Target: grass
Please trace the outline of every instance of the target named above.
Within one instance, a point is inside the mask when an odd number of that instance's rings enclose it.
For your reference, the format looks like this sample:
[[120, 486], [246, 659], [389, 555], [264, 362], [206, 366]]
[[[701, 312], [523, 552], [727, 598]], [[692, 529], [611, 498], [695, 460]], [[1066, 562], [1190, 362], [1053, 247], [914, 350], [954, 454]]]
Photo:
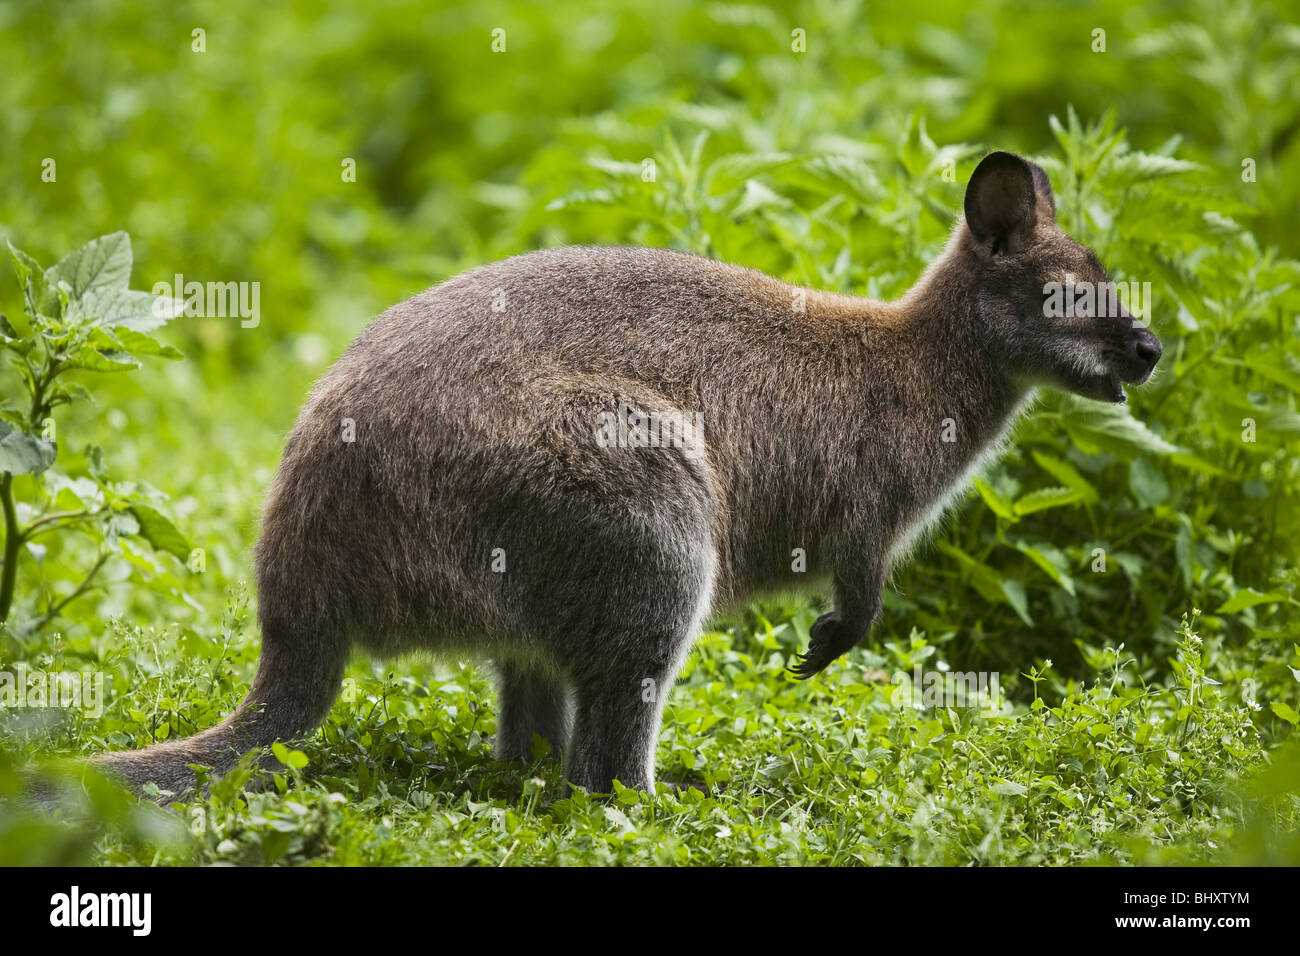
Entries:
[[[1248, 783], [1268, 759], [1248, 705], [1225, 698], [1215, 680], [1215, 656], [1186, 621], [1180, 631], [1174, 677], [1153, 685], [1143, 680], [1122, 650], [1105, 655], [1091, 681], [1061, 681], [1047, 661], [1011, 684], [1031, 690], [1027, 706], [986, 698], [971, 706], [927, 708], [910, 678], [917, 663], [943, 668], [939, 650], [918, 633], [875, 651], [856, 651], [824, 681], [796, 683], [784, 672], [815, 613], [801, 609], [776, 621], [755, 614], [703, 637], [672, 694], [659, 751], [660, 775], [695, 787], [649, 795], [619, 787], [610, 799], [571, 789], [547, 755], [527, 769], [492, 759], [493, 706], [489, 687], [475, 668], [410, 661], [390, 671], [358, 660], [328, 724], [298, 751], [279, 749], [280, 773], [237, 772], [212, 784], [209, 797], [175, 804], [165, 813], [140, 807], [109, 786], [91, 783], [93, 827], [73, 799], [64, 820], [8, 817], [2, 835], [6, 861], [206, 864], [469, 865], [594, 864], [714, 865], [1238, 863], [1243, 840], [1262, 842], [1276, 863], [1288, 858], [1279, 839], [1295, 833], [1297, 763], [1283, 764], [1281, 793], [1253, 793]], [[189, 733], [234, 704], [256, 656], [237, 612], [229, 618], [231, 644], [179, 653], [178, 638], [121, 630], [112, 672], [132, 671], [130, 688], [99, 724], [47, 732], [46, 745], [74, 749]], [[73, 770], [63, 781], [72, 794], [84, 790]], [[0, 781], [12, 786], [17, 770], [0, 768]], [[162, 669], [155, 656], [187, 662]]]

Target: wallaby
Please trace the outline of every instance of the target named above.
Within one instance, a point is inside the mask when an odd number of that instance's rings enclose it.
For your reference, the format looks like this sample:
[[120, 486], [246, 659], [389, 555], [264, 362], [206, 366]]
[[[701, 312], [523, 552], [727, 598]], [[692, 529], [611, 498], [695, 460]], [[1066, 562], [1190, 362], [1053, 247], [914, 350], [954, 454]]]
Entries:
[[495, 751], [504, 759], [530, 761], [534, 733], [564, 756], [567, 779], [592, 791], [609, 792], [612, 781], [651, 790], [662, 710], [679, 667], [709, 613], [759, 592], [829, 581], [835, 608], [817, 619], [794, 676], [808, 679], [863, 640], [876, 618], [890, 565], [1001, 443], [1036, 386], [1050, 386], [1102, 401], [1124, 401], [1123, 384], [1147, 381], [1162, 351], [1159, 340], [1122, 308], [1074, 308], [1068, 318], [1046, 316], [1045, 286], [1110, 282], [1095, 254], [1059, 231], [1049, 178], [1037, 164], [997, 151], [977, 164], [947, 248], [900, 301], [884, 302], [795, 287], [758, 272], [672, 250], [575, 246], [535, 252], [470, 270], [387, 310], [374, 320], [319, 382], [297, 420], [269, 494], [255, 556], [263, 643], [259, 669], [248, 695], [221, 725], [188, 739], [98, 756], [98, 765], [131, 781], [179, 792], [194, 784], [191, 762], [227, 772], [242, 752], [309, 733], [331, 709], [353, 644], [383, 656], [418, 649], [491, 658], [501, 690]]

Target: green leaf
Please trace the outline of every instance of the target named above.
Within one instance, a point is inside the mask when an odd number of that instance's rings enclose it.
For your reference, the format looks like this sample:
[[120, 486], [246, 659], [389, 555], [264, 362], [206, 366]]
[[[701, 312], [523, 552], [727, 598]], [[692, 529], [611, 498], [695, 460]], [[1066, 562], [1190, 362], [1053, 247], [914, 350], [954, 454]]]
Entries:
[[272, 744], [272, 751], [277, 760], [283, 765], [295, 770], [304, 768], [309, 762], [307, 756], [301, 751], [289, 748], [279, 741]]
[[557, 211], [590, 207], [612, 207], [619, 206], [624, 196], [623, 189], [596, 188], [596, 189], [575, 191], [552, 200], [544, 207], [548, 211]]
[[59, 282], [67, 282], [71, 290], [71, 299], [80, 299], [86, 292], [103, 287], [127, 289], [132, 265], [132, 255], [129, 236], [125, 231], [118, 231], [91, 241], [81, 248], [67, 255], [47, 271], [46, 277], [51, 285], [57, 286]]
[[20, 284], [23, 289], [26, 306], [30, 314], [52, 317], [58, 317], [60, 312], [59, 296], [48, 279], [45, 270], [29, 255], [6, 240]]
[[1212, 360], [1219, 364], [1243, 368], [1267, 380], [1283, 386], [1295, 394], [1300, 394], [1300, 372], [1286, 364], [1286, 357], [1280, 356], [1276, 357], [1256, 346], [1248, 352], [1246, 359], [1215, 355]]
[[1012, 579], [1002, 579], [1001, 584], [1001, 590], [1009, 604], [1026, 625], [1033, 626], [1033, 621], [1029, 613], [1027, 595], [1024, 587], [1019, 581]]
[[1002, 586], [1002, 579], [991, 569], [968, 555], [959, 548], [946, 541], [936, 541], [936, 548], [954, 559], [963, 569], [978, 592], [987, 600], [994, 603], [1007, 603], [1009, 599]]
[[1143, 506], [1150, 508], [1162, 504], [1169, 498], [1170, 488], [1162, 473], [1141, 456], [1130, 462], [1129, 477], [1129, 486], [1135, 497]]
[[140, 363], [125, 351], [85, 347], [72, 354], [65, 363], [67, 368], [79, 368], [102, 372], [117, 372], [130, 371], [139, 367]]
[[93, 320], [100, 327], [126, 327], [138, 332], [148, 332], [163, 326], [184, 312], [184, 300], [167, 298], [143, 291], [117, 288], [93, 288], [81, 297], [69, 311], [69, 317], [81, 321]]
[[1018, 520], [1016, 511], [1012, 502], [1003, 496], [983, 479], [977, 477], [972, 481], [981, 497], [991, 510], [999, 517], [1013, 521]]
[[15, 474], [39, 474], [51, 466], [56, 456], [56, 445], [20, 431], [7, 421], [0, 419], [0, 472]]
[[1271, 701], [1270, 707], [1274, 714], [1294, 726], [1300, 725], [1300, 713], [1297, 712], [1287, 704], [1279, 701]]
[[730, 191], [744, 184], [748, 180], [762, 173], [788, 164], [794, 161], [794, 157], [787, 153], [775, 152], [771, 153], [739, 153], [722, 156], [709, 165], [705, 175], [705, 183], [707, 191], [710, 195], [719, 195]]
[[0, 314], [0, 344], [8, 344], [21, 341], [21, 335], [10, 322], [6, 316]]
[[104, 464], [102, 447], [96, 445], [90, 445], [86, 447], [85, 455], [88, 471], [97, 482], [102, 483], [106, 480], [107, 472]]
[[1139, 183], [1193, 172], [1201, 168], [1198, 164], [1165, 156], [1155, 155], [1139, 151], [1130, 151], [1112, 159], [1107, 165], [1104, 178], [1108, 187], [1119, 190]]
[[1068, 561], [1064, 553], [1057, 549], [1047, 545], [1033, 545], [1023, 542], [1015, 542], [1015, 547], [1023, 553], [1057, 584], [1072, 595], [1076, 592], [1072, 577], [1068, 573]]
[[1024, 515], [1077, 503], [1083, 499], [1083, 494], [1078, 491], [1069, 488], [1056, 486], [1037, 490], [1026, 494], [1016, 501], [1014, 506], [1017, 515]]
[[111, 330], [95, 326], [88, 330], [85, 337], [84, 344], [97, 350], [122, 351], [123, 347], [121, 342]]
[[840, 155], [824, 155], [779, 172], [776, 178], [788, 183], [831, 195], [848, 195], [864, 206], [874, 204], [884, 196], [886, 191], [871, 164], [859, 157]]
[[124, 350], [133, 355], [154, 356], [172, 360], [183, 359], [182, 353], [173, 347], [160, 342], [147, 335], [128, 326], [114, 326], [111, 331], [118, 340]]
[[1094, 486], [1070, 463], [1062, 459], [1034, 450], [1032, 456], [1037, 464], [1052, 475], [1063, 485], [1080, 494], [1082, 500], [1095, 503], [1100, 498]]
[[757, 180], [751, 179], [746, 181], [743, 193], [730, 211], [730, 215], [737, 218], [746, 216], [760, 209], [772, 207], [778, 208], [792, 206], [791, 201], [785, 197], [778, 194]]
[[1112, 453], [1127, 461], [1139, 454], [1165, 455], [1181, 450], [1154, 433], [1142, 422], [1132, 417], [1125, 406], [1100, 403], [1072, 396], [1061, 396], [1062, 425], [1080, 450], [1086, 454]]
[[104, 524], [105, 539], [111, 544], [115, 544], [119, 538], [134, 536], [140, 534], [140, 525], [138, 519], [129, 511], [116, 511], [109, 513]]
[[1283, 602], [1289, 600], [1289, 594], [1280, 590], [1275, 590], [1267, 592], [1260, 592], [1250, 588], [1244, 588], [1236, 593], [1214, 613], [1219, 614], [1231, 614], [1257, 605]]
[[144, 537], [155, 549], [169, 553], [183, 561], [188, 560], [192, 548], [189, 542], [167, 517], [152, 507], [144, 504], [134, 504], [131, 509], [140, 525], [140, 536]]
[[937, 146], [927, 133], [925, 113], [918, 106], [909, 117], [908, 126], [899, 149], [899, 157], [909, 176], [918, 179], [929, 167], [931, 161], [937, 152]]
[[642, 171], [642, 163], [618, 161], [594, 155], [587, 160], [589, 166], [616, 178], [626, 177], [639, 179]]

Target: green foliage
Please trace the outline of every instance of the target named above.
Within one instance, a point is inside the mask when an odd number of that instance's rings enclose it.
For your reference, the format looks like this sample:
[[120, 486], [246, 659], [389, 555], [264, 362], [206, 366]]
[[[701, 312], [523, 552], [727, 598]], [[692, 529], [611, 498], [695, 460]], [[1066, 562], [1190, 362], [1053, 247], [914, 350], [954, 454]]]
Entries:
[[[21, 766], [9, 748], [0, 748], [0, 845], [0, 866], [87, 866], [105, 862], [104, 849], [111, 846], [120, 858], [142, 864], [179, 863], [188, 857], [188, 835], [176, 817], [126, 793], [116, 784], [82, 768], [65, 763], [47, 766], [35, 773]], [[47, 805], [39, 808], [28, 799], [38, 793]]]
[[39, 629], [86, 592], [109, 557], [117, 554], [141, 569], [156, 570], [153, 560], [132, 539], [185, 559], [190, 552], [182, 535], [155, 505], [165, 496], [142, 482], [110, 481], [100, 446], [86, 446], [83, 477], [50, 471], [58, 454], [53, 409], [92, 397], [83, 385], [66, 381], [67, 374], [79, 371], [118, 372], [139, 368], [141, 356], [181, 359], [181, 352], [147, 335], [177, 315], [178, 303], [128, 288], [132, 262], [130, 239], [123, 231], [94, 240], [44, 270], [32, 257], [8, 243], [24, 302], [24, 320], [19, 327], [0, 315], [0, 344], [25, 389], [21, 406], [7, 399], [0, 403], [0, 499], [5, 519], [5, 544], [0, 576], [0, 623], [7, 623], [23, 551], [58, 580], [65, 567], [49, 555], [51, 534], [61, 538], [74, 530], [91, 540], [96, 552], [88, 570], [66, 595], [46, 597], [44, 610], [22, 623], [18, 633]]
[[[662, 776], [713, 788], [600, 799], [568, 790], [552, 760], [521, 770], [490, 759], [495, 706], [481, 671], [457, 662], [354, 662], [330, 721], [310, 742], [277, 751], [165, 814], [165, 831], [102, 798], [46, 816], [0, 804], [5, 862], [478, 863], [1292, 863], [1300, 860], [1295, 727], [1300, 720], [1299, 352], [1300, 250], [1293, 223], [1300, 196], [1300, 26], [1268, 0], [1201, 0], [1188, 4], [931, 2], [922, 8], [820, 0], [796, 4], [577, 1], [558, 6], [488, 0], [469, 9], [377, 0], [358, 10], [118, 0], [85, 7], [72, 34], [37, 3], [3, 8], [0, 57], [16, 66], [0, 89], [0, 138], [13, 178], [0, 196], [0, 228], [46, 259], [95, 233], [110, 233], [47, 271], [14, 249], [19, 283], [0, 286], [5, 352], [0, 450], [19, 528], [81, 530], [25, 541], [2, 668], [93, 671], [106, 677], [105, 712], [15, 710], [0, 716], [0, 791], [26, 792], [25, 758], [141, 745], [198, 732], [230, 712], [252, 678], [258, 646], [243, 594], [259, 504], [302, 396], [371, 314], [469, 266], [541, 246], [581, 242], [673, 245], [829, 290], [889, 298], [906, 291], [948, 238], [972, 166], [993, 147], [1031, 154], [1053, 177], [1061, 226], [1094, 249], [1118, 281], [1151, 284], [1141, 313], [1166, 345], [1158, 375], [1120, 408], [1041, 394], [1005, 456], [976, 479], [965, 500], [897, 572], [872, 639], [809, 686], [782, 675], [817, 613], [816, 596], [762, 603], [707, 632], [671, 699], [658, 754]], [[145, 284], [174, 276], [263, 282], [258, 327], [187, 317], [164, 326], [126, 282], [133, 263], [121, 229], [131, 230]], [[1002, 699], [977, 709], [919, 707], [910, 678], [917, 667], [1000, 673]], [[89, 447], [72, 463], [29, 408], [48, 342], [64, 352], [59, 428]], [[188, 357], [128, 376], [100, 374], [180, 346]], [[203, 574], [176, 565], [192, 539], [207, 557]], [[116, 473], [149, 475], [167, 493], [106, 476], [109, 455]], [[207, 24], [206, 53], [192, 50], [194, 24]], [[490, 51], [495, 26], [507, 29], [508, 52]], [[93, 785], [50, 770], [74, 794]], [[805, 30], [806, 53], [791, 51], [793, 29]], [[78, 585], [104, 554], [93, 588]]]
[[[783, 675], [814, 615], [805, 609], [776, 623], [759, 617], [704, 635], [671, 704], [660, 753], [664, 776], [696, 786], [649, 796], [617, 786], [613, 799], [598, 799], [565, 785], [553, 760], [526, 769], [497, 763], [490, 756], [493, 708], [488, 684], [468, 666], [441, 672], [414, 665], [407, 677], [388, 676], [371, 666], [352, 668], [348, 691], [320, 735], [283, 765], [299, 764], [294, 781], [272, 771], [256, 778], [249, 762], [212, 786], [209, 795], [171, 808], [189, 835], [168, 830], [151, 845], [122, 826], [101, 836], [103, 859], [121, 863], [150, 858], [198, 863], [526, 865], [533, 864], [1030, 864], [1237, 861], [1242, 840], [1279, 861], [1294, 846], [1300, 766], [1284, 761], [1257, 778], [1266, 756], [1249, 707], [1224, 694], [1222, 662], [1183, 621], [1170, 680], [1150, 685], [1121, 647], [1104, 653], [1087, 683], [1060, 682], [1050, 661], [1028, 670], [1029, 706], [986, 697], [978, 707], [924, 707], [909, 678], [916, 663], [938, 664], [939, 650], [918, 633], [902, 643], [857, 655], [830, 686], [789, 682]], [[77, 828], [72, 822], [42, 824], [63, 839]], [[185, 696], [183, 677], [169, 683], [173, 694]], [[1046, 702], [1048, 687], [1057, 687], [1058, 702]]]

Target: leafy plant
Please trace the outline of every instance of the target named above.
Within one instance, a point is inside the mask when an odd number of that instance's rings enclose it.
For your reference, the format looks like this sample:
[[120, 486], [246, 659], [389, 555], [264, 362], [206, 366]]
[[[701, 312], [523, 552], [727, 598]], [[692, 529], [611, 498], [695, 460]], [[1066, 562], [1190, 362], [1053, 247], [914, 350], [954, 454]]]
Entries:
[[75, 477], [53, 469], [59, 449], [53, 412], [63, 405], [93, 400], [89, 390], [68, 378], [74, 372], [119, 373], [139, 368], [141, 357], [181, 358], [180, 352], [148, 335], [181, 312], [178, 302], [128, 288], [132, 259], [129, 237], [123, 231], [97, 238], [45, 270], [29, 255], [8, 243], [25, 304], [25, 320], [17, 324], [0, 315], [0, 344], [26, 390], [21, 405], [7, 398], [0, 406], [0, 496], [5, 528], [3, 564], [0, 568], [0, 623], [8, 621], [14, 598], [21, 554], [39, 562], [47, 555], [46, 536], [77, 532], [95, 543], [95, 555], [77, 583], [47, 598], [43, 608], [22, 624], [22, 630], [36, 630], [58, 616], [66, 606], [89, 591], [108, 559], [117, 554], [138, 567], [149, 568], [149, 561], [132, 542], [142, 541], [183, 561], [189, 557], [189, 543], [158, 507], [164, 496], [141, 481], [111, 481], [100, 446], [85, 449], [85, 476]]

